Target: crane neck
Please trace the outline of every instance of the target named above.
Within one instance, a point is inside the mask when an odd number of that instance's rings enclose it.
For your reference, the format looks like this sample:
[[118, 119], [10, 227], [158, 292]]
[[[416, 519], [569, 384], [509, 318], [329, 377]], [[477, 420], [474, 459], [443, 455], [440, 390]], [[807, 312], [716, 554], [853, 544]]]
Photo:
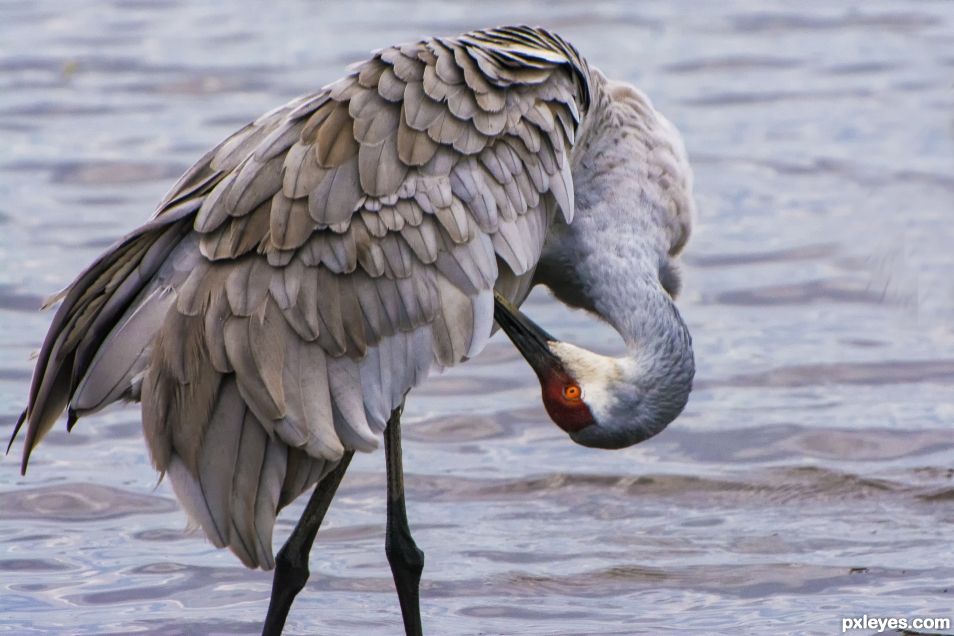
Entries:
[[607, 96], [590, 115], [602, 119], [588, 129], [573, 153], [573, 172], [575, 195], [575, 217], [570, 224], [557, 224], [549, 234], [538, 268], [535, 282], [546, 284], [565, 303], [592, 311], [615, 328], [625, 343], [629, 354], [620, 361], [649, 382], [666, 385], [665, 376], [671, 373], [691, 378], [694, 366], [689, 331], [659, 277], [688, 238], [693, 208], [691, 189], [692, 176], [678, 133], [634, 88], [605, 85], [603, 94]]
[[624, 228], [613, 228], [583, 217], [573, 229], [577, 237], [574, 253], [576, 275], [585, 301], [582, 306], [596, 314], [612, 326], [620, 335], [630, 354], [643, 358], [691, 357], [691, 342], [687, 328], [673, 301], [660, 282], [659, 275], [661, 260], [666, 254], [659, 255], [658, 242], [652, 235], [640, 234]]
[[[608, 81], [594, 69], [594, 99], [571, 155], [575, 197], [575, 216], [568, 224], [558, 220], [551, 226], [533, 281], [546, 284], [563, 303], [590, 311], [614, 327], [626, 345], [626, 355], [611, 360], [585, 351], [563, 350], [561, 359], [574, 358], [573, 366], [589, 394], [586, 401], [596, 423], [571, 434], [576, 443], [603, 448], [621, 448], [644, 440], [658, 433], [683, 410], [691, 390], [695, 367], [690, 334], [662, 280], [670, 280], [675, 266], [673, 260], [688, 239], [693, 212], [692, 175], [680, 136], [671, 123], [655, 111], [647, 98], [630, 85]], [[586, 372], [594, 367], [602, 373]]]

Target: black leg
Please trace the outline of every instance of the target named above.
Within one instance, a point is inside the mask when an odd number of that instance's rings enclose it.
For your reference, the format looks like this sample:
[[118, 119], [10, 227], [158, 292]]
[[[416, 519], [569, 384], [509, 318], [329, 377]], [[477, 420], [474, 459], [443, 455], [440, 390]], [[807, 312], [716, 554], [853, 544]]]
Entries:
[[419, 585], [424, 563], [424, 554], [414, 542], [408, 524], [405, 505], [400, 430], [400, 419], [403, 408], [403, 404], [391, 414], [385, 434], [385, 449], [387, 465], [387, 484], [388, 488], [387, 511], [386, 553], [391, 568], [401, 607], [406, 636], [422, 636], [422, 625], [419, 606]]
[[330, 504], [352, 458], [354, 451], [347, 451], [333, 471], [327, 475], [317, 484], [301, 517], [292, 533], [276, 557], [276, 565], [270, 602], [262, 632], [262, 636], [280, 636], [290, 609], [294, 599], [304, 586], [309, 576], [309, 556], [315, 538]]

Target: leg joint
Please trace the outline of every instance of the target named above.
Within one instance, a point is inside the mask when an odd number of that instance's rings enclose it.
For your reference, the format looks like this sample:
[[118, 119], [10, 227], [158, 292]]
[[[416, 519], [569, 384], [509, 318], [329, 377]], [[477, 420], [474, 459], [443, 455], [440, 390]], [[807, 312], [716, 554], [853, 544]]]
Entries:
[[385, 551], [390, 565], [394, 568], [398, 568], [407, 571], [415, 572], [419, 575], [423, 571], [424, 561], [424, 553], [418, 547], [409, 533], [399, 532], [389, 532], [385, 547]]
[[307, 555], [303, 560], [299, 554], [290, 554], [283, 548], [276, 557], [276, 564], [275, 579], [283, 586], [297, 593], [304, 588], [310, 574]]

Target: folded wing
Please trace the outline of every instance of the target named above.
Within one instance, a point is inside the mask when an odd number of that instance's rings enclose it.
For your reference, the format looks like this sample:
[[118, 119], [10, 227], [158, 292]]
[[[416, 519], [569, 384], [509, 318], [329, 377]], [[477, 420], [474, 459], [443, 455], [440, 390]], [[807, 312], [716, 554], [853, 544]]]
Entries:
[[67, 288], [39, 356], [28, 406], [19, 423], [28, 423], [23, 461], [66, 408], [70, 423], [119, 399], [142, 400], [144, 431], [154, 464], [170, 476], [178, 497], [216, 546], [229, 546], [248, 567], [272, 567], [271, 533], [277, 511], [329, 472], [347, 449], [374, 450], [390, 413], [432, 369], [453, 365], [480, 351], [492, 332], [494, 285], [512, 297], [524, 296], [554, 214], [572, 219], [573, 195], [569, 151], [588, 98], [586, 65], [562, 39], [542, 30], [516, 27], [427, 40], [382, 50], [338, 82], [266, 114], [219, 145], [185, 174], [150, 221], [107, 251]]

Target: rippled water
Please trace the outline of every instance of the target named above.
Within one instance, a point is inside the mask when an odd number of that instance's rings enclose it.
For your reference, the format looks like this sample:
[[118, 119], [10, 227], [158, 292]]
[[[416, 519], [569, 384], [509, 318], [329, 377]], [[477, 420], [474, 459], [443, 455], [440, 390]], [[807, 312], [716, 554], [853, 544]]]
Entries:
[[[409, 402], [405, 445], [410, 514], [417, 539], [428, 555], [422, 591], [425, 627], [433, 634], [840, 633], [840, 618], [857, 615], [954, 617], [954, 558], [950, 549], [954, 507], [954, 258], [952, 254], [954, 6], [944, 2], [785, 3], [701, 2], [284, 3], [89, 0], [58, 3], [6, 0], [0, 7], [0, 417], [6, 432], [25, 400], [32, 362], [51, 315], [34, 309], [104, 247], [146, 216], [170, 184], [201, 152], [260, 112], [333, 79], [370, 49], [418, 36], [509, 22], [541, 23], [558, 29], [607, 74], [637, 82], [684, 132], [696, 170], [700, 217], [689, 251], [682, 309], [695, 335], [699, 381], [686, 413], [656, 440], [625, 451], [604, 453], [573, 446], [544, 416], [533, 376], [500, 336], [479, 359], [432, 381]], [[21, 479], [14, 456], [0, 461], [0, 631], [12, 633], [255, 633], [268, 603], [270, 574], [247, 571], [230, 555], [189, 534], [167, 483], [155, 486], [134, 409], [118, 409], [50, 435]], [[383, 553], [383, 454], [356, 457], [315, 547], [312, 580], [294, 607], [288, 633], [394, 634], [401, 619]], [[605, 352], [616, 348], [615, 334], [537, 292], [526, 310], [558, 336]], [[300, 508], [294, 505], [280, 520], [280, 536], [290, 530]]]

